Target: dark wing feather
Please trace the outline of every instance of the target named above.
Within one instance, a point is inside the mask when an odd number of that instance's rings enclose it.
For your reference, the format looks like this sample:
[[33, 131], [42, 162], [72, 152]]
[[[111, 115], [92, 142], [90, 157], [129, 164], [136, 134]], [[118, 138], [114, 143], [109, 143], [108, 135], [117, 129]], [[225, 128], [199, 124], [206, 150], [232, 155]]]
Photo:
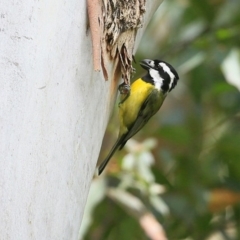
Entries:
[[116, 142], [112, 148], [108, 155], [100, 165], [98, 168], [98, 175], [100, 175], [103, 171], [111, 158], [115, 152], [119, 147], [122, 143], [124, 141], [125, 137], [126, 134], [123, 135], [119, 138], [118, 138]]

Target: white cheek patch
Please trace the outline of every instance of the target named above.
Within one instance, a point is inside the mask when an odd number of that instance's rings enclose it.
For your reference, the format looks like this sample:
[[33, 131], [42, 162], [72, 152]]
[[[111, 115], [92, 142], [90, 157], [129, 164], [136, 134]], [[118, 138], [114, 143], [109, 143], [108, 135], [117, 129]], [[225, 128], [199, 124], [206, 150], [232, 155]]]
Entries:
[[163, 81], [164, 79], [160, 76], [158, 71], [153, 69], [151, 69], [150, 68], [149, 73], [152, 78], [154, 82], [155, 87], [160, 91], [161, 87], [163, 83]]
[[171, 89], [172, 85], [174, 81], [175, 75], [171, 72], [170, 68], [164, 63], [162, 62], [158, 64], [163, 68], [163, 71], [167, 73], [169, 75], [170, 79], [169, 89]]

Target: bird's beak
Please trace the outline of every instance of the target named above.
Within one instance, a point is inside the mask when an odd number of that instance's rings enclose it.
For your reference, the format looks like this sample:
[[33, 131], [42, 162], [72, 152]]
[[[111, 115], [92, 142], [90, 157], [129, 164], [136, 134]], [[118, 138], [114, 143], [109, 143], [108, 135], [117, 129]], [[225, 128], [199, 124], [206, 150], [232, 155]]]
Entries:
[[145, 59], [141, 61], [140, 64], [144, 69], [149, 70], [147, 69], [152, 68], [152, 66], [148, 64], [152, 61], [149, 59]]

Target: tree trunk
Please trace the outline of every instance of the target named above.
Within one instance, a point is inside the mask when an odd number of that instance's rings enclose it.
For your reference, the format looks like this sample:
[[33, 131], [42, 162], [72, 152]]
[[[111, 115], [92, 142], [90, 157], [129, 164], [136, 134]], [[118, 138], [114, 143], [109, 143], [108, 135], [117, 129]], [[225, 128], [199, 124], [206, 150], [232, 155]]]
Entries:
[[[28, 240], [35, 239], [45, 240], [77, 239], [78, 233], [91, 180], [94, 173], [103, 135], [105, 130], [114, 97], [109, 92], [111, 85], [111, 80], [105, 81], [102, 72], [94, 72], [92, 60], [92, 49], [90, 32], [87, 28], [86, 1], [72, 0], [44, 0], [40, 1], [26, 0], [18, 0], [14, 1], [2, 0], [0, 4], [0, 17], [1, 21], [0, 32], [0, 80], [1, 84], [0, 97], [0, 127], [1, 131], [0, 154], [0, 239]], [[151, 15], [150, 9], [154, 9], [153, 3], [147, 4], [152, 7], [147, 10], [147, 15]]]

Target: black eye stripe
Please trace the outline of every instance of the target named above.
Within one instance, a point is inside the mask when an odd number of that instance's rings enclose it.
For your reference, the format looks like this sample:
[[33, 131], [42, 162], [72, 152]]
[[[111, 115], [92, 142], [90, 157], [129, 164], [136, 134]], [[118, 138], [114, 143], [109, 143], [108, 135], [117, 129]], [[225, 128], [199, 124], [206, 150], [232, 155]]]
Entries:
[[160, 89], [165, 93], [170, 92], [176, 85], [179, 78], [179, 77], [175, 69], [169, 64], [164, 61], [158, 60], [150, 60], [146, 59], [144, 62], [148, 64], [143, 66], [145, 66], [144, 68], [149, 72], [143, 78], [143, 80], [152, 84], [157, 88], [160, 90]]
[[160, 74], [163, 79], [164, 79], [163, 82], [162, 89], [165, 91], [169, 91], [171, 79], [168, 73], [164, 72]]
[[[158, 70], [160, 75], [164, 80], [163, 81], [162, 90], [165, 92], [170, 92], [176, 85], [179, 78], [179, 77], [175, 69], [169, 64], [163, 61], [160, 61], [157, 66], [158, 66]], [[174, 75], [174, 77], [173, 81], [171, 79], [171, 76], [173, 76], [168, 74], [170, 73], [164, 71], [163, 66], [160, 65], [161, 62], [165, 64], [169, 68], [170, 72]], [[171, 84], [171, 80], [172, 81], [172, 82]]]
[[156, 70], [160, 71], [164, 71], [163, 68], [160, 64], [161, 63], [163, 63], [167, 65], [167, 66], [173, 74], [178, 81], [179, 78], [178, 73], [176, 71], [170, 64], [164, 61], [160, 60], [154, 60], [154, 65], [156, 66]]

